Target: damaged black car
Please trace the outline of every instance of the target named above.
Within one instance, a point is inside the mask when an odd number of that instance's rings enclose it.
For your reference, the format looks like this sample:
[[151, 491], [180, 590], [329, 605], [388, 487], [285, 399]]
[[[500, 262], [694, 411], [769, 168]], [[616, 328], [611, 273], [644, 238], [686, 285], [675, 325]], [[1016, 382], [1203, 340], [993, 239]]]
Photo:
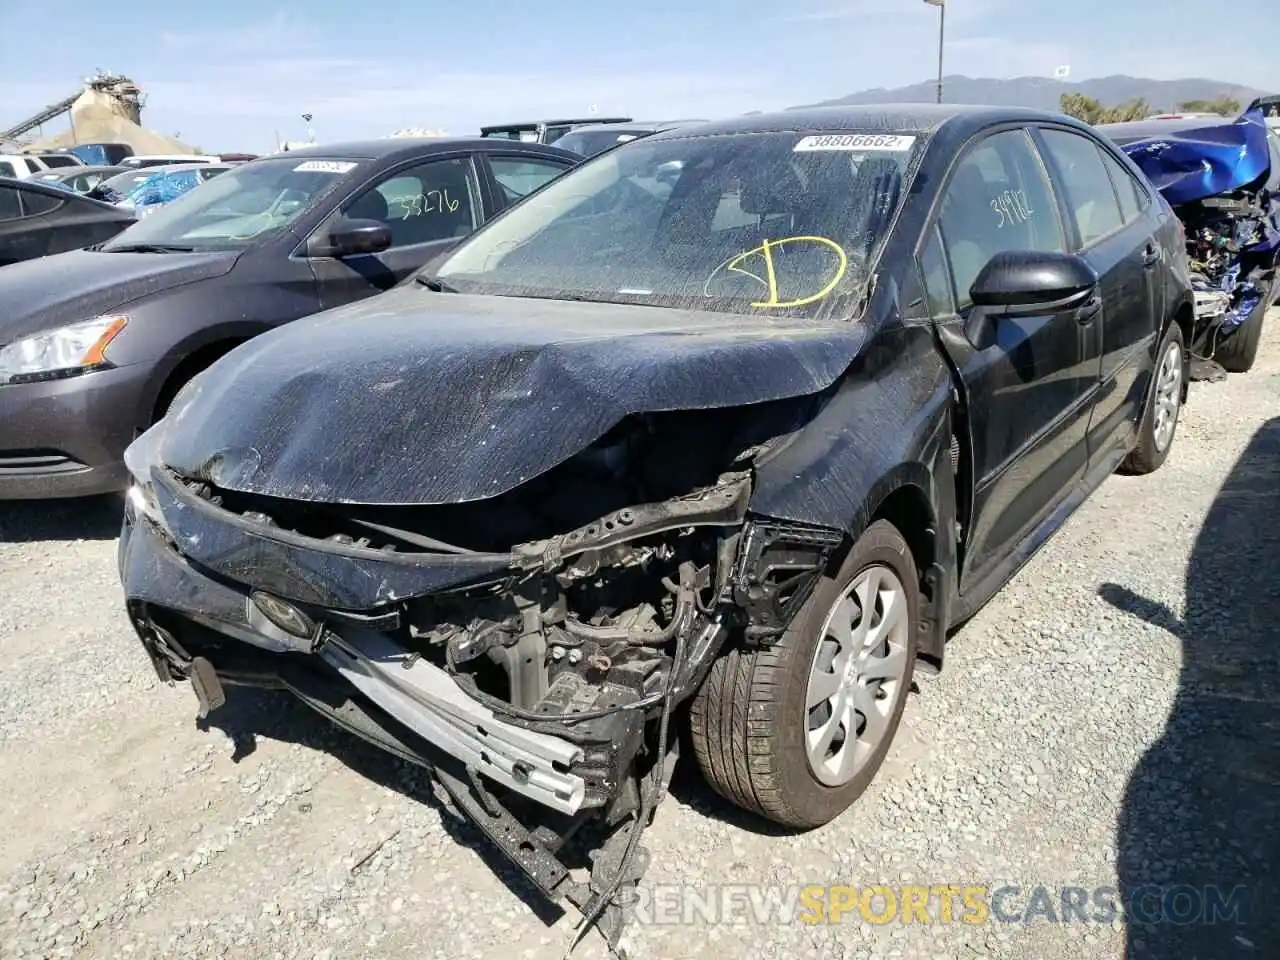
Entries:
[[[443, 791], [549, 895], [575, 902], [616, 943], [623, 900], [645, 865], [639, 837], [665, 790], [682, 742], [712, 787], [734, 803], [788, 827], [813, 828], [835, 818], [863, 792], [889, 751], [914, 676], [940, 669], [947, 633], [978, 609], [1107, 475], [1156, 470], [1169, 453], [1183, 399], [1192, 298], [1176, 222], [1123, 152], [1067, 117], [1008, 109], [917, 106], [794, 111], [681, 128], [618, 147], [548, 184], [394, 291], [272, 331], [231, 352], [184, 388], [165, 418], [129, 447], [130, 490], [119, 560], [131, 621], [164, 681], [191, 680], [203, 712], [218, 708], [235, 684], [279, 687], [392, 753], [428, 767]], [[563, 855], [571, 838], [591, 836], [601, 845], [587, 876], [571, 872]]]

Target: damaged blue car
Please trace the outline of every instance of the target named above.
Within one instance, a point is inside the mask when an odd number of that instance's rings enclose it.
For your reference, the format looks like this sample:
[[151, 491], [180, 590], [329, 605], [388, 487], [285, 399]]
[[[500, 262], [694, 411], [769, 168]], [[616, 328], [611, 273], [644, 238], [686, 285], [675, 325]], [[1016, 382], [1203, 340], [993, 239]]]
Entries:
[[1171, 206], [1184, 227], [1196, 299], [1196, 326], [1189, 347], [1193, 356], [1207, 358], [1193, 365], [1192, 375], [1210, 379], [1226, 372], [1247, 372], [1257, 356], [1265, 313], [1280, 291], [1276, 276], [1280, 253], [1280, 140], [1267, 126], [1260, 103], [1256, 101], [1237, 118], [1163, 117], [1128, 123], [1100, 125], [1099, 130], [1123, 148]]

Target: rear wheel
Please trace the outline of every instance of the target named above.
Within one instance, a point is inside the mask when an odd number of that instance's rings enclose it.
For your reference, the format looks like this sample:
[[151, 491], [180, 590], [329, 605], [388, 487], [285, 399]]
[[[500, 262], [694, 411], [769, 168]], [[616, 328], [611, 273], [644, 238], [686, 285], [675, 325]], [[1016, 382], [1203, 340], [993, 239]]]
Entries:
[[1273, 278], [1265, 289], [1264, 294], [1241, 328], [1228, 340], [1215, 351], [1213, 358], [1227, 371], [1233, 373], [1244, 373], [1249, 371], [1255, 363], [1259, 347], [1264, 320], [1274, 294], [1276, 280]]
[[694, 752], [704, 776], [716, 791], [734, 803], [784, 825], [806, 828], [822, 825], [840, 814], [866, 789], [883, 762], [899, 725], [913, 674], [920, 603], [917, 571], [908, 547], [895, 526], [878, 520], [858, 539], [835, 574], [824, 578], [776, 646], [758, 650], [734, 649], [715, 662], [691, 706], [690, 721]]
[[1137, 444], [1121, 466], [1125, 473], [1148, 474], [1159, 468], [1167, 458], [1172, 446], [1181, 409], [1184, 386], [1185, 354], [1182, 331], [1177, 323], [1172, 322], [1157, 352], [1151, 389], [1139, 427]]

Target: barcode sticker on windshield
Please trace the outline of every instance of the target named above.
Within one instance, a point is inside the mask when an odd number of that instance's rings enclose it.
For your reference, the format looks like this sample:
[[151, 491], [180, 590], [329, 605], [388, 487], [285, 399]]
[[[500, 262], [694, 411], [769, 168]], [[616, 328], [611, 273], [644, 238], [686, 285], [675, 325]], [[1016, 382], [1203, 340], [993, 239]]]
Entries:
[[325, 160], [312, 160], [301, 163], [294, 168], [294, 172], [315, 172], [341, 174], [348, 173], [358, 165], [354, 162]]
[[833, 134], [803, 137], [793, 148], [793, 152], [838, 151], [873, 151], [904, 152], [909, 150], [915, 142], [915, 136], [884, 134], [854, 134], [842, 135]]

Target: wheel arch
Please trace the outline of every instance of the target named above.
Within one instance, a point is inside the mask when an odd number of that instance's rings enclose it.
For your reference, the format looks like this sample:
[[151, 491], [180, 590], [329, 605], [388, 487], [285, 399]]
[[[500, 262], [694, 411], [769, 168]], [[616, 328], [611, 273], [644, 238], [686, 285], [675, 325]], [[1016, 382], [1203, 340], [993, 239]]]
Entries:
[[238, 323], [200, 331], [174, 345], [155, 365], [137, 417], [139, 429], [146, 429], [161, 416], [180, 388], [195, 375], [235, 348], [268, 329], [267, 325], [244, 323]]
[[928, 492], [950, 482], [945, 478], [933, 478], [923, 463], [901, 464], [874, 487], [861, 517], [847, 541], [846, 551], [860, 534], [877, 521], [883, 520], [892, 524], [906, 542], [915, 564], [923, 602], [918, 630], [917, 657], [925, 672], [936, 673], [941, 669], [944, 651], [945, 631], [946, 612], [949, 608], [949, 582], [945, 572], [950, 566], [940, 547], [942, 531], [939, 505]]
[[1174, 307], [1161, 327], [1153, 350], [1157, 353], [1170, 326], [1176, 324], [1181, 330], [1186, 353], [1184, 357], [1182, 386], [1180, 400], [1184, 405], [1188, 399], [1190, 382], [1189, 371], [1190, 359], [1189, 354], [1193, 347], [1196, 322], [1192, 300], [1184, 297]]
[[204, 345], [189, 353], [176, 363], [155, 392], [151, 410], [151, 422], [161, 418], [178, 392], [189, 380], [248, 339], [242, 337], [215, 341]]

